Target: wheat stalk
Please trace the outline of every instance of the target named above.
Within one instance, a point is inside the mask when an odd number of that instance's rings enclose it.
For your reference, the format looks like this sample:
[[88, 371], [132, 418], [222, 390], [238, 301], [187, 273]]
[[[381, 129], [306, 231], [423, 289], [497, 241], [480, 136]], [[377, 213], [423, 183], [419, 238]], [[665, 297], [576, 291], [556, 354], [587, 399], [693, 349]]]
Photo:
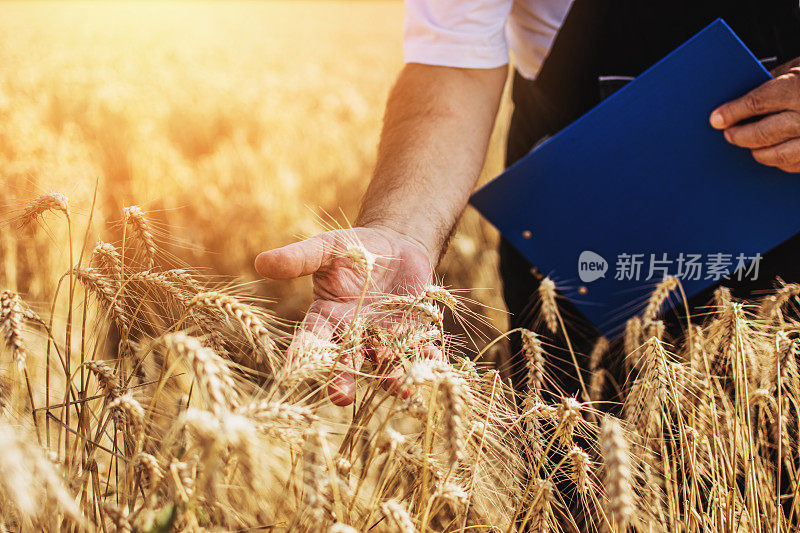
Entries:
[[240, 400], [237, 387], [227, 362], [212, 350], [206, 347], [197, 339], [183, 333], [174, 333], [164, 337], [163, 341], [168, 348], [189, 362], [200, 389], [208, 405], [216, 412], [233, 409], [239, 405]]
[[555, 334], [558, 329], [558, 319], [556, 299], [556, 287], [554, 282], [549, 278], [544, 278], [541, 282], [538, 288], [538, 292], [541, 303], [541, 311], [547, 327], [550, 332]]
[[145, 216], [143, 210], [138, 206], [128, 206], [123, 209], [124, 220], [125, 226], [131, 228], [134, 236], [140, 243], [144, 252], [147, 268], [153, 268], [155, 264], [155, 260], [157, 249], [151, 227], [149, 222]]
[[8, 290], [4, 290], [0, 296], [0, 330], [2, 330], [6, 344], [11, 351], [13, 359], [20, 373], [24, 370], [26, 362], [26, 352], [23, 341], [22, 334], [23, 319], [25, 315], [21, 299], [18, 294]]
[[72, 271], [75, 277], [80, 281], [92, 292], [99, 302], [105, 306], [110, 312], [120, 330], [124, 335], [131, 330], [132, 324], [128, 315], [125, 311], [119, 297], [117, 288], [115, 288], [114, 282], [93, 268], [86, 267], [84, 268], [77, 268]]
[[632, 471], [627, 442], [619, 421], [607, 416], [603, 421], [600, 440], [603, 458], [606, 469], [605, 483], [609, 504], [609, 509], [619, 530], [624, 531], [633, 516], [634, 506], [634, 500], [631, 485], [631, 479]]
[[266, 326], [252, 308], [230, 295], [214, 291], [197, 293], [188, 303], [189, 308], [217, 309], [236, 320], [251, 335], [254, 340], [260, 342], [268, 350], [274, 349], [274, 343]]
[[570, 463], [572, 479], [577, 489], [580, 494], [586, 494], [589, 489], [589, 474], [591, 467], [591, 462], [588, 454], [582, 449], [576, 445], [568, 452], [567, 457]]
[[99, 240], [92, 252], [92, 257], [101, 267], [106, 269], [119, 284], [122, 280], [123, 276], [122, 257], [113, 245]]
[[656, 320], [666, 299], [669, 297], [670, 293], [676, 289], [678, 285], [678, 278], [671, 276], [667, 276], [657, 285], [650, 298], [642, 316], [642, 321], [647, 324]]
[[528, 391], [533, 394], [537, 394], [540, 391], [545, 379], [545, 359], [543, 346], [541, 341], [535, 333], [526, 329], [521, 329], [520, 332], [522, 343], [523, 352], [526, 359], [526, 365], [528, 370], [527, 377]]
[[399, 502], [395, 500], [389, 500], [381, 504], [380, 508], [382, 513], [386, 517], [399, 533], [413, 533], [417, 531], [409, 514], [405, 507]]
[[68, 220], [70, 216], [69, 203], [68, 198], [63, 194], [55, 192], [51, 192], [42, 195], [31, 201], [25, 208], [23, 213], [20, 217], [20, 222], [23, 226], [36, 219], [44, 213], [48, 211], [57, 211], [62, 212]]
[[466, 406], [464, 384], [461, 378], [449, 374], [444, 376], [440, 384], [443, 394], [445, 432], [451, 468], [455, 466], [464, 457], [464, 449], [463, 426]]

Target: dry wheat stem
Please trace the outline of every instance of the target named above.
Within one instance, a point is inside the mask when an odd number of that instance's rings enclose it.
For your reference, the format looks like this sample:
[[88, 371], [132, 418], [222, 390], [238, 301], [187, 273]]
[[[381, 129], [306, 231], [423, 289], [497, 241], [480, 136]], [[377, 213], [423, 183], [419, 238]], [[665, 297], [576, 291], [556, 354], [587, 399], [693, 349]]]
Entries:
[[[172, 513], [173, 529], [218, 528], [228, 530], [276, 524], [303, 531], [419, 531], [534, 528], [538, 531], [580, 528], [569, 501], [583, 501], [588, 531], [725, 530], [770, 531], [798, 526], [798, 429], [800, 422], [799, 322], [793, 317], [795, 289], [784, 284], [762, 301], [756, 318], [723, 290], [716, 295], [720, 310], [704, 326], [692, 326], [670, 354], [658, 313], [678, 284], [668, 279], [657, 287], [641, 317], [629, 322], [626, 334], [629, 371], [621, 417], [601, 416], [591, 405], [562, 395], [548, 405], [539, 394], [547, 380], [541, 338], [521, 329], [530, 389], [519, 411], [514, 393], [495, 371], [477, 366], [442, 327], [444, 312], [462, 305], [446, 288], [430, 284], [415, 295], [370, 298], [369, 310], [345, 325], [337, 342], [296, 343], [297, 354], [279, 371], [267, 370], [258, 382], [233, 360], [244, 352], [258, 352], [280, 364], [280, 354], [268, 340], [280, 331], [261, 309], [223, 292], [207, 290], [202, 278], [185, 268], [163, 271], [147, 268], [149, 261], [126, 263], [124, 240], [120, 250], [100, 241], [92, 253], [93, 267], [71, 267], [68, 275], [84, 284], [99, 309], [72, 324], [81, 349], [71, 356], [63, 338], [25, 304], [17, 293], [0, 294], [0, 326], [11, 355], [22, 346], [28, 363], [30, 408], [58, 426], [52, 475], [35, 466], [31, 490], [48, 486], [44, 479], [58, 480], [87, 529], [148, 530], [159, 515]], [[383, 391], [378, 380], [361, 380], [352, 414], [326, 408], [324, 376], [370, 347], [370, 337], [388, 315], [397, 322], [394, 333], [382, 336], [383, 348], [404, 364], [404, 398]], [[45, 494], [48, 512], [21, 513], [5, 493], [0, 496], [0, 528], [63, 529], [71, 513]], [[20, 376], [0, 380], [0, 434], [11, 423], [32, 452], [38, 453], [25, 401], [6, 393]], [[47, 354], [53, 346], [63, 363], [47, 386], [43, 408], [32, 406], [42, 358], [33, 331], [23, 331], [26, 320], [46, 331]], [[95, 344], [95, 355], [84, 359], [87, 338], [111, 317], [141, 350]], [[601, 398], [606, 377], [607, 340], [599, 338], [589, 356], [592, 401]], [[545, 325], [569, 338], [555, 299], [555, 285], [545, 280], [542, 301]], [[343, 253], [361, 273], [376, 267], [364, 249], [352, 247]], [[158, 248], [148, 249], [130, 219], [126, 223], [143, 258], [156, 258]], [[450, 363], [419, 358], [431, 345], [443, 351]], [[181, 331], [184, 321], [204, 334], [195, 338]], [[49, 387], [65, 398], [58, 406], [49, 402]], [[32, 465], [25, 453], [13, 451], [20, 465]], [[187, 366], [190, 378], [181, 380], [179, 366]]]

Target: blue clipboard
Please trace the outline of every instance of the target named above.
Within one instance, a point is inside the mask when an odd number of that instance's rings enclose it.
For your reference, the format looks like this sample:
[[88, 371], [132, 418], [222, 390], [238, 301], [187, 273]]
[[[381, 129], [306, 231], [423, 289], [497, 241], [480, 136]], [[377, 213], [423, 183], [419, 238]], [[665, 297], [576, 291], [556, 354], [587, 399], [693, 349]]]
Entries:
[[553, 279], [560, 290], [604, 335], [615, 337], [628, 318], [641, 311], [652, 288], [666, 275], [677, 275], [689, 297], [719, 280], [723, 276], [755, 276], [762, 255], [800, 230], [800, 177], [758, 164], [747, 150], [727, 144], [721, 132], [710, 127], [707, 119], [714, 108], [749, 91], [771, 78], [764, 68], [723, 20], [717, 20], [690, 40], [473, 194], [470, 201], [539, 271]]

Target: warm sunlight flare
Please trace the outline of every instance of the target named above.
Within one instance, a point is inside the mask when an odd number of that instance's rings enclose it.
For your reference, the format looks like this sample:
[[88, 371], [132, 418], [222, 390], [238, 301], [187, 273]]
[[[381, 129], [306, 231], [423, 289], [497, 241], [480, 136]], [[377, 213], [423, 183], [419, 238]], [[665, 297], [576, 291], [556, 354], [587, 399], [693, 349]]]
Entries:
[[[308, 533], [663, 533], [784, 533], [800, 529], [800, 272], [796, 236], [744, 263], [723, 272], [721, 251], [702, 290], [691, 290], [683, 251], [675, 273], [649, 249], [612, 256], [594, 245], [651, 228], [701, 247], [696, 228], [719, 228], [737, 240], [749, 233], [718, 223], [675, 231], [683, 198], [706, 199], [689, 186], [676, 195], [663, 193], [664, 178], [588, 190], [584, 174], [541, 170], [537, 157], [568, 166], [587, 155], [606, 157], [614, 128], [593, 128], [576, 150], [571, 122], [597, 106], [594, 73], [570, 64], [606, 49], [571, 49], [586, 37], [596, 0], [406, 0], [280, 0], [265, 2], [0, 2], [0, 532], [130, 533], [284, 531]], [[772, 77], [742, 43], [781, 34], [770, 23], [789, 19], [775, 10], [761, 27], [748, 13], [728, 35], [762, 79], [761, 97], [746, 96], [689, 118], [696, 137], [679, 135], [686, 146], [701, 134], [742, 184], [769, 163], [769, 149], [741, 150], [778, 134], [750, 131], [771, 124], [786, 138], [800, 131], [797, 118], [800, 66]], [[531, 171], [491, 198], [492, 212], [513, 219], [500, 235], [467, 204], [469, 195], [506, 166]], [[657, 26], [670, 7], [636, 1], [636, 12], [650, 13], [641, 49], [662, 29], [670, 47], [688, 37]], [[776, 206], [734, 203], [731, 185], [715, 200], [745, 227]], [[661, 171], [687, 147], [667, 146], [656, 164], [621, 142], [625, 154], [599, 181], [634, 159]], [[544, 244], [568, 257], [566, 226], [588, 240], [567, 267], [542, 262]], [[620, 319], [616, 329], [587, 318], [590, 305]], [[669, 205], [669, 214], [640, 208], [647, 190]], [[603, 212], [585, 222], [575, 215], [578, 196]], [[650, 122], [626, 137], [662, 143]], [[542, 180], [559, 180], [569, 199], [553, 201]], [[689, 34], [709, 22], [683, 9]], [[648, 270], [637, 291], [613, 285]], [[775, 166], [791, 171], [798, 164], [787, 150]], [[506, 43], [507, 23], [515, 23], [522, 38]], [[529, 225], [531, 213], [565, 215], [558, 225], [548, 215]], [[599, 193], [623, 199], [611, 210]], [[602, 300], [602, 289], [613, 294], [622, 305]], [[613, 56], [615, 67], [637, 54]], [[687, 183], [703, 180], [686, 170]]]

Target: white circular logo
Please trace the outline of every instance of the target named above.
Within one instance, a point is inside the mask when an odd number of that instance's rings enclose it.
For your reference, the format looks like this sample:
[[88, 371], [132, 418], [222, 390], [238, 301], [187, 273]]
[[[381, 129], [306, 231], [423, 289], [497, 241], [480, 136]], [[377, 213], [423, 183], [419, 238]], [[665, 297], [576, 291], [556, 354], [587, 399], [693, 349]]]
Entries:
[[593, 251], [586, 250], [581, 253], [578, 259], [578, 273], [581, 281], [585, 283], [592, 282], [600, 278], [604, 277], [608, 269], [608, 262], [601, 256]]

